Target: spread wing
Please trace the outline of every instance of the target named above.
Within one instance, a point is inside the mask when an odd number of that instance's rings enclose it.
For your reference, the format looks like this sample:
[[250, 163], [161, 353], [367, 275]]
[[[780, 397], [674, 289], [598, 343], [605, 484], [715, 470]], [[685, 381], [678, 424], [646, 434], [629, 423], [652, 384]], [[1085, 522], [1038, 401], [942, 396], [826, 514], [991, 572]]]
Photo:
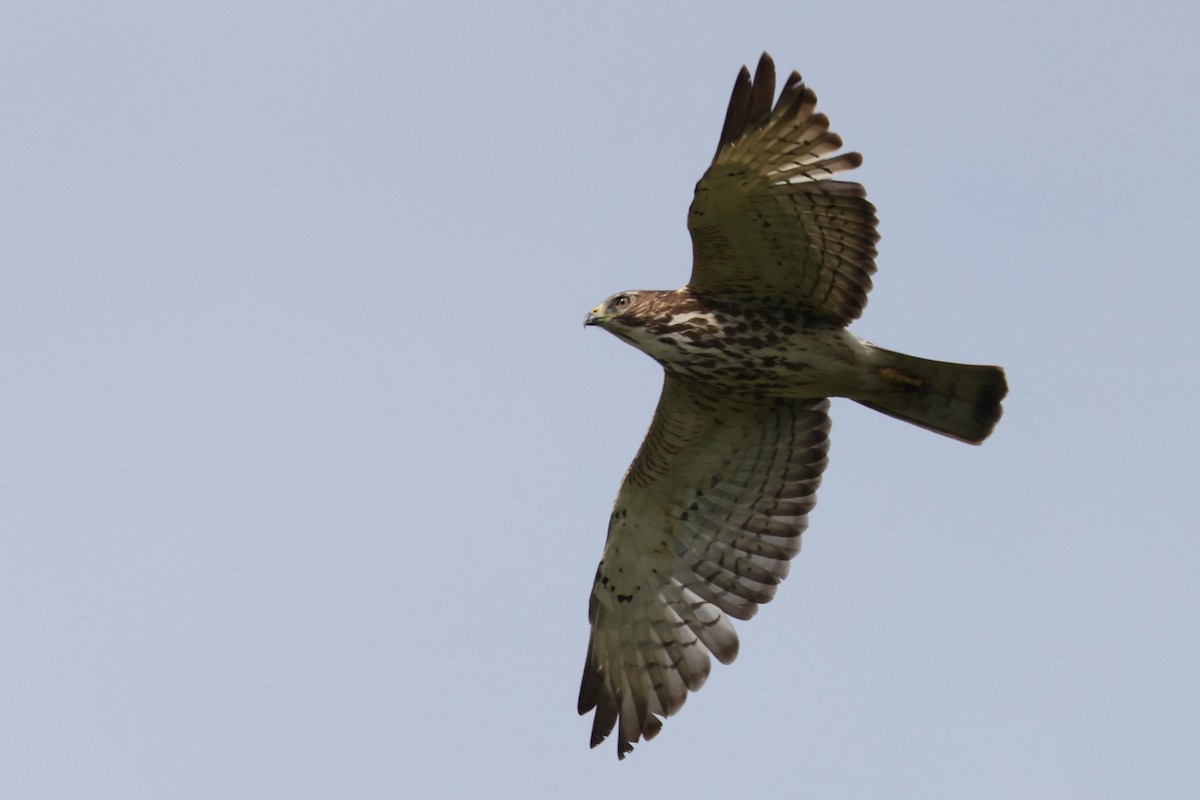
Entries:
[[578, 705], [580, 715], [596, 709], [590, 744], [595, 747], [617, 727], [618, 755], [622, 758], [642, 736], [650, 740], [661, 729], [661, 718], [677, 712], [689, 692], [701, 688], [710, 670], [710, 654], [725, 664], [735, 659], [739, 642], [729, 618], [748, 619], [773, 596], [799, 546], [826, 461], [829, 425], [827, 400], [760, 400], [723, 396], [689, 380], [668, 375], [652, 425], [622, 484], [610, 522], [608, 537], [589, 603], [591, 634]]
[[745, 66], [737, 76], [715, 159], [697, 185], [687, 221], [693, 242], [693, 267], [689, 287], [697, 293], [719, 299], [798, 307], [834, 323], [847, 324], [862, 313], [875, 269], [876, 215], [860, 184], [831, 180], [832, 175], [853, 169], [862, 162], [859, 153], [834, 154], [843, 145], [824, 115], [815, 113], [816, 96], [793, 71], [772, 111], [775, 77], [773, 60], [764, 52], [752, 82]]

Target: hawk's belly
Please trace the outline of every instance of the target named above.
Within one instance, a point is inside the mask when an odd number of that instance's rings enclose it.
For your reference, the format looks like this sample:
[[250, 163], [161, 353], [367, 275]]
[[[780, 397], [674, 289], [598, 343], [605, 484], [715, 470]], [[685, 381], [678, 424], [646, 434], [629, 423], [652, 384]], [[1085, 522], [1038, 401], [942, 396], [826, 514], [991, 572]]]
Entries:
[[664, 326], [656, 330], [648, 328], [635, 344], [658, 361], [670, 372], [734, 392], [760, 395], [803, 398], [854, 395], [871, 382], [874, 373], [869, 367], [872, 347], [842, 328], [757, 325], [751, 323], [717, 324], [711, 319], [693, 320], [697, 324]]

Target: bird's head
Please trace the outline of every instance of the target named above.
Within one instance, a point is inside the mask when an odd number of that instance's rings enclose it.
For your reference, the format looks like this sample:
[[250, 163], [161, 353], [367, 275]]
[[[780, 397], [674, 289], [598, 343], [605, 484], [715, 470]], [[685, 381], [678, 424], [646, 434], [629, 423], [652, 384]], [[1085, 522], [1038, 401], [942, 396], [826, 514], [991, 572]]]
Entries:
[[675, 292], [641, 290], [620, 292], [611, 296], [590, 311], [584, 318], [584, 326], [597, 326], [640, 349], [648, 351], [648, 343], [655, 337], [656, 327], [666, 310], [664, 300]]
[[640, 327], [643, 323], [640, 316], [645, 310], [645, 296], [650, 293], [635, 291], [625, 291], [613, 295], [594, 308], [585, 316], [584, 325], [589, 326], [595, 325], [619, 335], [619, 330], [631, 327]]
[[648, 290], [626, 291], [612, 295], [585, 316], [584, 325], [600, 327], [657, 359], [677, 354], [681, 337], [686, 341], [690, 335], [689, 331], [703, 325], [702, 318], [707, 318], [706, 309], [686, 288], [674, 291], [652, 291]]

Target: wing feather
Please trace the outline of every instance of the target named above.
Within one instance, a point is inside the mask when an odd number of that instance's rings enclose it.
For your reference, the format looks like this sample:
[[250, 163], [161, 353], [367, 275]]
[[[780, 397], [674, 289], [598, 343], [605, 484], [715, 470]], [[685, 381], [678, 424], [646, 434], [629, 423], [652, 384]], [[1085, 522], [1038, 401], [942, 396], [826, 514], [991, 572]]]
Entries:
[[748, 619], [772, 597], [797, 551], [826, 461], [829, 425], [826, 400], [764, 400], [721, 395], [686, 379], [668, 374], [652, 426], [620, 489], [589, 605], [592, 628], [579, 699], [580, 714], [595, 710], [591, 740], [594, 747], [616, 729], [618, 754], [622, 758], [640, 738], [650, 738], [661, 729], [661, 719], [680, 710], [689, 692], [701, 688], [711, 669], [711, 657], [728, 664], [737, 656], [738, 638], [729, 618]]
[[693, 239], [693, 272], [688, 286], [695, 292], [718, 299], [796, 307], [828, 321], [845, 324], [861, 315], [875, 268], [877, 218], [860, 184], [829, 179], [862, 164], [858, 153], [837, 153], [843, 144], [824, 114], [815, 113], [817, 98], [794, 71], [789, 77], [772, 111], [768, 99], [774, 91], [774, 63], [764, 52], [753, 81], [744, 67], [737, 77], [714, 160], [697, 185], [687, 224]]

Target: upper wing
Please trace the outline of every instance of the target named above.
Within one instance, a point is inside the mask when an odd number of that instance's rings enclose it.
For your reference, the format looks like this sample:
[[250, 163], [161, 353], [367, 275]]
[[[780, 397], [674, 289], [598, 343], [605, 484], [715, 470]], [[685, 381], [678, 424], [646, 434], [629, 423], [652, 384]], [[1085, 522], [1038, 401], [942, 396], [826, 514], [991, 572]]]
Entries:
[[729, 618], [748, 619], [771, 598], [796, 554], [826, 459], [829, 425], [827, 400], [760, 400], [723, 396], [688, 380], [668, 375], [652, 425], [622, 484], [610, 522], [608, 538], [588, 606], [592, 629], [578, 704], [580, 714], [596, 709], [590, 745], [596, 746], [618, 725], [617, 752], [622, 758], [642, 736], [652, 738], [662, 726], [659, 718], [675, 713], [708, 676], [711, 652], [724, 664], [734, 660], [739, 642]]
[[737, 76], [715, 159], [697, 185], [687, 221], [693, 242], [693, 270], [688, 286], [698, 293], [720, 299], [792, 306], [808, 310], [829, 321], [845, 324], [861, 315], [875, 269], [876, 215], [860, 184], [827, 179], [858, 166], [862, 157], [856, 153], [832, 154], [843, 145], [823, 114], [815, 114], [816, 96], [793, 71], [772, 111], [775, 76], [773, 60], [764, 52], [752, 82], [745, 66]]

